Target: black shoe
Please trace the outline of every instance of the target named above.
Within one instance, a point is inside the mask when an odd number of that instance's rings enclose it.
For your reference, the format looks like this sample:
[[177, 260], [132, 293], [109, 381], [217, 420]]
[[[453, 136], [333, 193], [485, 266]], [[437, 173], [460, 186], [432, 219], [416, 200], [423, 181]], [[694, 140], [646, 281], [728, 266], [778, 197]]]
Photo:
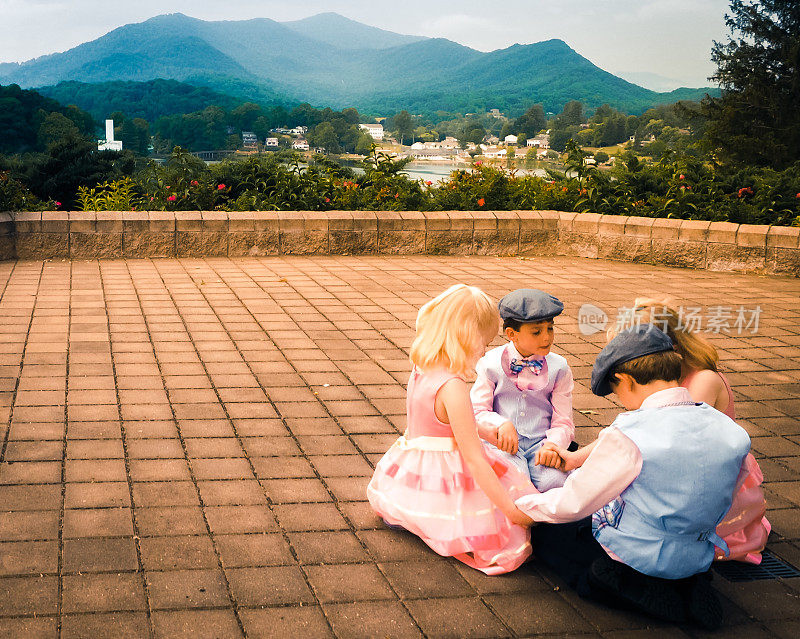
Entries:
[[650, 577], [608, 557], [601, 557], [593, 562], [588, 573], [588, 581], [603, 603], [615, 602], [617, 606], [638, 611], [659, 619], [679, 623], [686, 619], [684, 602], [678, 590], [667, 580]]
[[699, 626], [708, 630], [716, 630], [721, 626], [723, 618], [723, 609], [718, 596], [711, 584], [712, 576], [710, 572], [698, 574], [684, 581], [682, 589], [688, 617]]

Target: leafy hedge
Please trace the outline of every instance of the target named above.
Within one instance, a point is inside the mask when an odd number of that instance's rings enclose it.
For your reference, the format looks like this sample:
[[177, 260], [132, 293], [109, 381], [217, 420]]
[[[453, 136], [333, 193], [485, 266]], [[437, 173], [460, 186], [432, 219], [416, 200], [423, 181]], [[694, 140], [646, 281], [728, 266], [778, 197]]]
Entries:
[[[259, 156], [209, 166], [178, 148], [166, 164], [151, 164], [120, 177], [118, 168], [104, 183], [78, 187], [77, 208], [84, 210], [406, 210], [556, 210], [781, 225], [800, 224], [800, 164], [782, 171], [760, 168], [727, 171], [692, 156], [665, 156], [656, 164], [645, 164], [632, 156], [607, 173], [585, 164], [580, 148], [569, 146], [565, 173], [550, 171], [548, 179], [512, 173], [476, 162], [469, 169], [455, 170], [449, 180], [438, 185], [409, 178], [401, 172], [409, 160], [395, 161], [383, 155], [373, 155], [364, 162], [361, 174], [319, 155], [306, 167], [297, 157]], [[35, 210], [43, 206], [22, 184], [7, 173], [0, 183], [0, 210]]]

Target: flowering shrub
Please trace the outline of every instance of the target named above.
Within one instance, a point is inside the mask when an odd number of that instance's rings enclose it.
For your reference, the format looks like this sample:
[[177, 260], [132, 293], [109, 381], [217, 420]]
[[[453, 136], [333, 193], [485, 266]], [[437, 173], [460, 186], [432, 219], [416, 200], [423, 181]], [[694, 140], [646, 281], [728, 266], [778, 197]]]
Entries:
[[[211, 167], [178, 147], [165, 165], [150, 163], [131, 177], [106, 182], [94, 188], [79, 188], [78, 201], [82, 210], [304, 210], [555, 210], [768, 224], [800, 224], [800, 164], [783, 171], [759, 168], [725, 171], [698, 158], [665, 154], [657, 164], [645, 164], [635, 157], [619, 158], [614, 169], [605, 172], [585, 163], [583, 152], [575, 145], [569, 148], [564, 172], [549, 171], [546, 178], [522, 175], [476, 162], [469, 168], [454, 170], [448, 180], [438, 184], [409, 178], [402, 172], [409, 160], [397, 160], [375, 153], [360, 164], [360, 173], [319, 155], [306, 165], [301, 165], [297, 157], [276, 154], [224, 161]], [[39, 205], [18, 181], [13, 184], [15, 196], [10, 197], [12, 179], [0, 174], [0, 205], [17, 211]]]
[[56, 208], [54, 203], [43, 203], [20, 181], [11, 177], [9, 171], [0, 171], [0, 212], [9, 211], [30, 211], [41, 210], [44, 208]]

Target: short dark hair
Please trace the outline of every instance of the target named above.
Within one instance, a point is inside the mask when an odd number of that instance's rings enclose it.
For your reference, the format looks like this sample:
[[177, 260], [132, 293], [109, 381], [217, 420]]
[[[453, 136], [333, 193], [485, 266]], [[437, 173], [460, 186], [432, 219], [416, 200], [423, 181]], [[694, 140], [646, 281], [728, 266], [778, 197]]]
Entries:
[[608, 378], [611, 384], [616, 384], [615, 375], [622, 373], [630, 375], [639, 385], [644, 385], [654, 381], [679, 381], [681, 376], [681, 366], [682, 360], [679, 354], [673, 350], [668, 350], [645, 355], [619, 364], [610, 371]]
[[522, 326], [526, 324], [537, 324], [549, 322], [553, 322], [555, 318], [548, 318], [543, 320], [529, 321], [523, 321], [517, 320], [510, 318], [508, 318], [503, 320], [503, 332], [507, 328], [511, 328], [515, 331], [519, 332]]

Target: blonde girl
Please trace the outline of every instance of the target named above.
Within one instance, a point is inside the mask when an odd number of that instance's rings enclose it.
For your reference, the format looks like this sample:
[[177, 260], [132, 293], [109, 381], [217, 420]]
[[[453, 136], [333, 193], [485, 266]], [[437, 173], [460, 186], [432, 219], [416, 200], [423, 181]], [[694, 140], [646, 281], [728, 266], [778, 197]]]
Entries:
[[514, 570], [531, 554], [529, 526], [532, 521], [514, 505], [514, 499], [535, 491], [527, 476], [479, 440], [469, 395], [469, 382], [475, 378], [475, 365], [498, 332], [499, 318], [495, 305], [480, 289], [460, 284], [451, 287], [423, 306], [417, 316], [416, 335], [409, 354], [413, 368], [407, 390], [407, 429], [380, 460], [366, 491], [373, 510], [390, 526], [403, 528], [417, 535], [439, 555], [454, 557], [487, 574], [498, 574]]
[[[732, 418], [736, 419], [733, 394], [730, 385], [718, 368], [719, 356], [715, 347], [699, 335], [687, 329], [680, 314], [670, 307], [667, 299], [637, 298], [634, 303], [634, 312], [637, 320], [660, 327], [671, 338], [675, 349], [682, 358], [682, 371], [680, 384], [688, 390], [694, 401], [705, 402]], [[744, 465], [748, 472], [740, 477], [730, 511], [717, 528], [717, 532], [727, 543], [731, 552], [728, 558], [758, 564], [761, 560], [761, 554], [772, 526], [765, 517], [766, 503], [761, 486], [763, 475], [753, 455], [749, 454]], [[725, 558], [720, 551], [716, 559]]]

